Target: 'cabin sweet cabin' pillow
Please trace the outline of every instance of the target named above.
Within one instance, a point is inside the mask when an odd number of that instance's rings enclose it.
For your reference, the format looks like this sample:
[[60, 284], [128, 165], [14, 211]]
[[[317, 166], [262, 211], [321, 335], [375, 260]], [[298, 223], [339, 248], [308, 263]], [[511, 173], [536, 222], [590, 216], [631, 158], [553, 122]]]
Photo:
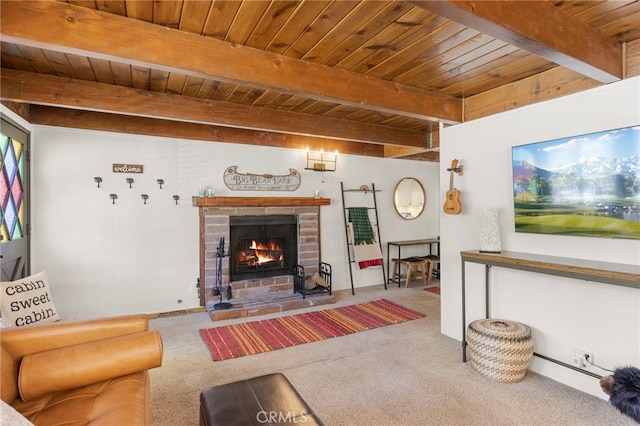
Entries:
[[2, 312], [2, 318], [3, 322], [10, 326], [22, 326], [40, 323], [45, 323], [59, 321], [60, 319], [52, 300], [46, 271], [40, 273], [11, 282], [4, 282], [0, 283], [0, 308]]

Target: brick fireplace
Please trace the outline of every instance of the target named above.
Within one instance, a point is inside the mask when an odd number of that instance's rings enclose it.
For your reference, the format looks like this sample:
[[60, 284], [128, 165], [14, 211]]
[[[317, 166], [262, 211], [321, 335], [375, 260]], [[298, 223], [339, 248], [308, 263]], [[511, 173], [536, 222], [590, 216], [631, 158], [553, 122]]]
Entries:
[[[331, 200], [324, 198], [284, 197], [193, 197], [193, 205], [199, 207], [200, 227], [200, 298], [213, 320], [257, 315], [304, 307], [334, 301], [332, 296], [317, 296], [303, 300], [301, 296], [293, 293], [293, 274], [288, 274], [263, 277], [257, 276], [230, 282], [230, 260], [229, 256], [230, 226], [232, 222], [242, 222], [242, 218], [266, 216], [281, 217], [294, 217], [297, 223], [297, 263], [304, 267], [306, 273], [316, 272], [321, 259], [320, 246], [320, 206], [329, 204]], [[224, 256], [222, 260], [221, 276], [222, 298], [224, 302], [231, 302], [232, 308], [224, 310], [214, 310], [214, 305], [220, 302], [220, 295], [215, 295], [217, 260], [216, 255], [221, 238], [225, 240]], [[226, 288], [230, 285], [232, 298], [228, 301]]]

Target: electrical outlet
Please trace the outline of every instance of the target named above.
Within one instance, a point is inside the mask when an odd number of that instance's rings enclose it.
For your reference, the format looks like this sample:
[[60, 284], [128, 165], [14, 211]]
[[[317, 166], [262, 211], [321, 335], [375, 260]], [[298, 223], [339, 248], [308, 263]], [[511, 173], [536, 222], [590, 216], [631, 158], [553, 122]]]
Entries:
[[[591, 365], [594, 361], [594, 354], [581, 349], [576, 349], [574, 358], [573, 359], [573, 364], [581, 368], [586, 368]], [[578, 364], [574, 361], [578, 358]]]
[[577, 356], [573, 356], [575, 357], [572, 357], [572, 364], [576, 367], [580, 368], [584, 368], [585, 367], [583, 359]]

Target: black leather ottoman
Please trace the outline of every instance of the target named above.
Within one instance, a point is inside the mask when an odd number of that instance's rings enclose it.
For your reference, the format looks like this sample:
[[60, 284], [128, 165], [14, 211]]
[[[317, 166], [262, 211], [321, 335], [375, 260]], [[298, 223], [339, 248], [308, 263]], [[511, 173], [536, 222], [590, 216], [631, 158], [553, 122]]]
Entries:
[[282, 373], [276, 373], [246, 380], [213, 387], [200, 393], [200, 426], [220, 425], [224, 426], [257, 425], [270, 425], [303, 424], [307, 426], [323, 424]]

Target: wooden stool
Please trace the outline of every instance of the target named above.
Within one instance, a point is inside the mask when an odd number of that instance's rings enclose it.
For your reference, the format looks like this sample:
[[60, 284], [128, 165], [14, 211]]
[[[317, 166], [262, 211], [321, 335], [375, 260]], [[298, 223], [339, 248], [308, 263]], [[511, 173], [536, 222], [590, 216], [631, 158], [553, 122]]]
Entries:
[[440, 263], [440, 257], [435, 255], [429, 255], [420, 258], [426, 260], [424, 261], [428, 264], [427, 281], [427, 285], [430, 285], [433, 273], [434, 273], [434, 265]]
[[393, 270], [393, 272], [391, 280], [393, 282], [397, 282], [399, 287], [400, 286], [402, 278], [406, 278], [406, 275], [401, 274], [400, 266], [401, 260], [397, 258], [393, 258], [392, 261], [394, 265]]
[[[408, 287], [408, 283], [413, 280], [418, 273], [421, 275], [424, 285], [430, 285], [434, 269], [434, 265], [440, 263], [440, 259], [439, 256], [431, 255], [421, 257], [413, 257], [404, 259], [392, 258], [393, 266], [392, 282], [398, 282], [399, 287], [400, 286], [402, 278], [406, 278], [405, 287]], [[404, 265], [407, 269], [407, 275], [402, 274], [401, 265]]]
[[416, 274], [420, 273], [424, 285], [428, 285], [428, 282], [430, 282], [428, 271], [432, 269], [428, 267], [431, 265], [427, 259], [418, 257], [410, 257], [412, 258], [401, 259], [400, 264], [405, 265], [407, 268], [405, 287], [408, 287], [409, 282], [415, 279]]

